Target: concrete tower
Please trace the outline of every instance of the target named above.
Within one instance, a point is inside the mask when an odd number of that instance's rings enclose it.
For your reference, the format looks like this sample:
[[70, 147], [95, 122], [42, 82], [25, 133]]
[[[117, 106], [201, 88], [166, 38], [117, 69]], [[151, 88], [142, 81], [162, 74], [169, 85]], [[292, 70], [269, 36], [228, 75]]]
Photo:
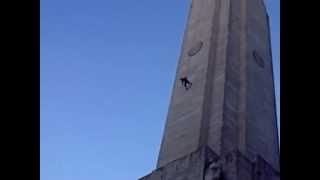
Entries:
[[279, 149], [277, 129], [275, 99], [269, 24], [267, 12], [263, 0], [193, 0], [191, 6], [179, 61], [164, 133], [157, 165], [157, 169], [139, 180], [279, 180]]

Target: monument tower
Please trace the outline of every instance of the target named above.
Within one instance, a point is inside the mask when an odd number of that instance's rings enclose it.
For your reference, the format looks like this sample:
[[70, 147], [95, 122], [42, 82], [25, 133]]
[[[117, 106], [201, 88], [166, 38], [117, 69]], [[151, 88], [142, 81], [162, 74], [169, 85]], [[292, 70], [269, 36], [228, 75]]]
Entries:
[[156, 169], [148, 175], [139, 180], [280, 180], [278, 132], [277, 127], [275, 101], [269, 21], [265, 5], [263, 0], [193, 0], [191, 6], [179, 61], [160, 151]]

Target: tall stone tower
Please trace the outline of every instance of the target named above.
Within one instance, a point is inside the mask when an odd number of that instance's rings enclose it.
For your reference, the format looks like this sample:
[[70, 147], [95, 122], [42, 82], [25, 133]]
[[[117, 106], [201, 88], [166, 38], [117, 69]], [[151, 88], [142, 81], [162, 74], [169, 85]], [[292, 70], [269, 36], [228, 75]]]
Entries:
[[139, 180], [279, 180], [279, 149], [277, 129], [271, 47], [268, 15], [263, 0], [193, 0], [191, 6], [179, 61], [164, 133], [157, 165], [157, 169]]

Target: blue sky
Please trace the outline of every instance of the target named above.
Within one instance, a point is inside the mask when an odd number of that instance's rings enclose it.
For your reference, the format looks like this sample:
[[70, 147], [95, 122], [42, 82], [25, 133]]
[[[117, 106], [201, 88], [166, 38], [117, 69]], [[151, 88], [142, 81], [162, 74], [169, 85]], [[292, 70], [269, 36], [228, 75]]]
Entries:
[[[179, 56], [190, 0], [180, 0], [176, 1], [168, 0], [155, 1], [147, 0], [132, 1], [126, 0], [41, 0], [41, 93], [41, 137], [41, 180], [134, 180], [152, 171], [155, 167], [173, 83], [177, 61]], [[267, 1], [271, 22], [273, 56], [277, 99], [279, 95], [279, 1], [275, 0]]]

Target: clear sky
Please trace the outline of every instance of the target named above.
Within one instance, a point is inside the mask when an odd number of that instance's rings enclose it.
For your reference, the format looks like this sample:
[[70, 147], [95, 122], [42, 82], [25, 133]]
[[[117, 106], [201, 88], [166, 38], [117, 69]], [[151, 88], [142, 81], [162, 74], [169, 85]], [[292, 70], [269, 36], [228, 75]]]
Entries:
[[[159, 1], [141, 0], [41, 0], [41, 130], [41, 180], [134, 180], [152, 171], [155, 167], [168, 107], [188, 11], [190, 0], [163, 0]], [[276, 90], [277, 98], [279, 98], [279, 5], [279, 0], [268, 0], [267, 4], [271, 21], [272, 42]]]

